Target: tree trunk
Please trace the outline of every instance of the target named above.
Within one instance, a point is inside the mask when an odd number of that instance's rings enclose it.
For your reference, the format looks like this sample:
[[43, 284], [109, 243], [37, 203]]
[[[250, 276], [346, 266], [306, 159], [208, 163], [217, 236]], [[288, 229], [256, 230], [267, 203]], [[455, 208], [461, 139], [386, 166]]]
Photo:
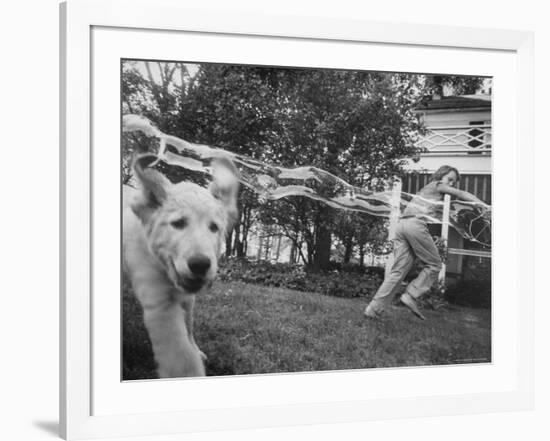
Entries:
[[227, 234], [226, 239], [226, 252], [225, 250], [226, 257], [230, 257], [232, 254], [232, 242], [233, 230], [232, 230]]
[[365, 250], [365, 246], [364, 244], [360, 244], [359, 247], [359, 254], [360, 258], [359, 260], [360, 266], [363, 266], [364, 264]]
[[243, 241], [243, 257], [246, 257], [248, 254], [248, 238], [246, 235]]
[[239, 245], [236, 244], [236, 250], [237, 256], [242, 257], [246, 257], [248, 249], [248, 234], [250, 229], [251, 219], [251, 209], [250, 205], [245, 205], [242, 210], [241, 222], [239, 240]]
[[313, 256], [313, 266], [318, 269], [324, 270], [328, 269], [330, 264], [331, 244], [331, 234], [330, 230], [326, 225], [329, 223], [327, 221], [330, 213], [326, 207], [319, 207], [319, 215], [317, 219], [317, 224], [315, 230], [315, 244]]
[[235, 234], [234, 245], [233, 249], [235, 252], [237, 257], [241, 258], [244, 257], [243, 250], [243, 244], [241, 238], [241, 225], [237, 224], [234, 229]]
[[307, 257], [307, 261], [308, 262], [304, 261], [304, 264], [312, 265], [315, 266], [315, 244], [314, 244], [310, 241], [306, 241]]
[[279, 233], [277, 241], [276, 255], [275, 259], [277, 263], [279, 260], [280, 255], [281, 245], [282, 236]]
[[320, 269], [325, 270], [329, 268], [330, 261], [331, 243], [331, 234], [329, 230], [323, 227], [319, 228], [316, 236], [316, 240], [314, 258], [314, 266]]
[[353, 250], [353, 241], [351, 237], [347, 237], [345, 243], [344, 242], [345, 247], [344, 262], [342, 263], [347, 264], [350, 262]]

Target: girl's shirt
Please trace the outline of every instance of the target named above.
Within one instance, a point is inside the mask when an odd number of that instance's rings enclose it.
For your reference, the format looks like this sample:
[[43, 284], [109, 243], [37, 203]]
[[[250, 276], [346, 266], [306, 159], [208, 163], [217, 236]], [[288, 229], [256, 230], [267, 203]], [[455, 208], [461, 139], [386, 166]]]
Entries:
[[432, 181], [422, 188], [413, 198], [408, 204], [401, 216], [401, 218], [414, 217], [421, 217], [424, 215], [432, 216], [436, 211], [437, 204], [433, 204], [432, 202], [439, 202], [443, 200], [444, 194], [438, 190], [438, 186], [442, 181]]

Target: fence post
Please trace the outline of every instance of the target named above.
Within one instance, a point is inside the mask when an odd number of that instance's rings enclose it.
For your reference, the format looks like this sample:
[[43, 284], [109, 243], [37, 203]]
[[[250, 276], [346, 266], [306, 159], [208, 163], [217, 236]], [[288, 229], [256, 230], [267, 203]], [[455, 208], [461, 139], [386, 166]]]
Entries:
[[[401, 195], [402, 187], [402, 182], [400, 179], [396, 179], [393, 184], [391, 200], [390, 202], [391, 206], [390, 219], [390, 223], [388, 231], [388, 240], [393, 240], [395, 237], [395, 232], [397, 224], [399, 220], [400, 214]], [[393, 251], [388, 258], [385, 269], [385, 276], [387, 276], [393, 264], [394, 258]]]
[[[451, 197], [448, 193], [444, 197], [443, 211], [442, 218], [442, 222], [441, 237], [443, 241], [445, 247], [448, 247], [449, 218], [450, 216], [450, 205]], [[445, 292], [446, 261], [444, 261], [438, 277], [439, 287]]]

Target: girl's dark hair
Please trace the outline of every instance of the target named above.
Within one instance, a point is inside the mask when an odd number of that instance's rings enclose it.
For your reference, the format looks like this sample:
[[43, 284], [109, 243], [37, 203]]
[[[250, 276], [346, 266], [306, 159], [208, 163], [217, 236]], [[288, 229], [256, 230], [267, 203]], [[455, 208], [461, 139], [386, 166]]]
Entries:
[[447, 165], [443, 165], [436, 171], [434, 173], [431, 178], [431, 181], [437, 181], [441, 180], [444, 176], [451, 172], [455, 172], [457, 177], [457, 181], [461, 180], [460, 179], [460, 175], [457, 169], [453, 167]]

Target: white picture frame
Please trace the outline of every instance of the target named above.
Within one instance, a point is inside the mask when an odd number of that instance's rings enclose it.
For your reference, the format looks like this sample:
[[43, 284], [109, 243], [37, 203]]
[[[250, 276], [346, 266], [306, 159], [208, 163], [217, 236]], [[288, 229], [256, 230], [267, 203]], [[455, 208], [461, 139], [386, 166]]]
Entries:
[[[145, 0], [129, 2], [122, 0], [71, 0], [61, 5], [61, 171], [60, 184], [61, 226], [60, 327], [61, 331], [60, 424], [62, 436], [67, 439], [146, 435], [213, 430], [337, 422], [350, 422], [374, 419], [528, 409], [533, 406], [533, 244], [533, 199], [519, 195], [533, 195], [533, 35], [529, 32], [509, 31], [327, 19], [308, 17], [242, 14], [188, 9], [171, 0]], [[182, 33], [211, 36], [231, 36], [242, 40], [264, 38], [295, 45], [305, 41], [344, 45], [370, 44], [388, 48], [405, 47], [411, 50], [446, 50], [510, 54], [514, 72], [512, 101], [495, 99], [496, 112], [505, 103], [513, 103], [510, 112], [501, 111], [502, 122], [508, 112], [513, 127], [508, 162], [500, 161], [507, 174], [515, 209], [511, 230], [514, 240], [503, 246], [515, 256], [515, 265], [508, 271], [516, 282], [521, 277], [521, 302], [518, 284], [511, 283], [506, 293], [498, 293], [509, 301], [507, 313], [494, 315], [495, 326], [506, 328], [505, 320], [511, 320], [512, 356], [495, 359], [493, 365], [506, 379], [490, 388], [476, 388], [474, 378], [495, 372], [465, 373], [457, 368], [456, 374], [472, 379], [472, 389], [466, 392], [380, 395], [365, 390], [363, 400], [360, 394], [338, 394], [339, 385], [363, 384], [375, 375], [386, 377], [384, 382], [399, 376], [405, 387], [410, 378], [422, 382], [444, 368], [409, 369], [405, 375], [393, 370], [348, 373], [345, 378], [336, 374], [270, 376], [271, 385], [253, 378], [209, 379], [187, 384], [193, 394], [206, 396], [224, 390], [220, 395], [266, 387], [287, 391], [282, 399], [262, 402], [261, 397], [222, 405], [220, 401], [196, 400], [202, 404], [179, 411], [171, 406], [137, 409], [120, 407], [96, 412], [98, 403], [93, 394], [102, 387], [102, 377], [93, 377], [94, 355], [101, 359], [100, 349], [93, 355], [94, 342], [101, 338], [93, 328], [94, 292], [92, 245], [99, 232], [94, 226], [94, 193], [100, 192], [92, 178], [94, 160], [92, 118], [95, 114], [91, 104], [98, 85], [92, 79], [98, 60], [94, 60], [94, 29], [126, 29], [138, 33], [157, 32], [175, 36]], [[147, 382], [147, 392], [161, 397], [186, 384], [182, 381]], [[293, 397], [298, 383], [307, 383], [312, 392], [309, 397]], [[313, 393], [319, 382], [326, 384], [326, 395]], [[496, 223], [499, 218], [499, 205], [495, 203]], [[456, 372], [447, 370], [442, 381]], [[495, 339], [508, 339], [496, 332]], [[499, 138], [496, 125], [495, 142]], [[499, 345], [506, 348], [506, 340]]]

